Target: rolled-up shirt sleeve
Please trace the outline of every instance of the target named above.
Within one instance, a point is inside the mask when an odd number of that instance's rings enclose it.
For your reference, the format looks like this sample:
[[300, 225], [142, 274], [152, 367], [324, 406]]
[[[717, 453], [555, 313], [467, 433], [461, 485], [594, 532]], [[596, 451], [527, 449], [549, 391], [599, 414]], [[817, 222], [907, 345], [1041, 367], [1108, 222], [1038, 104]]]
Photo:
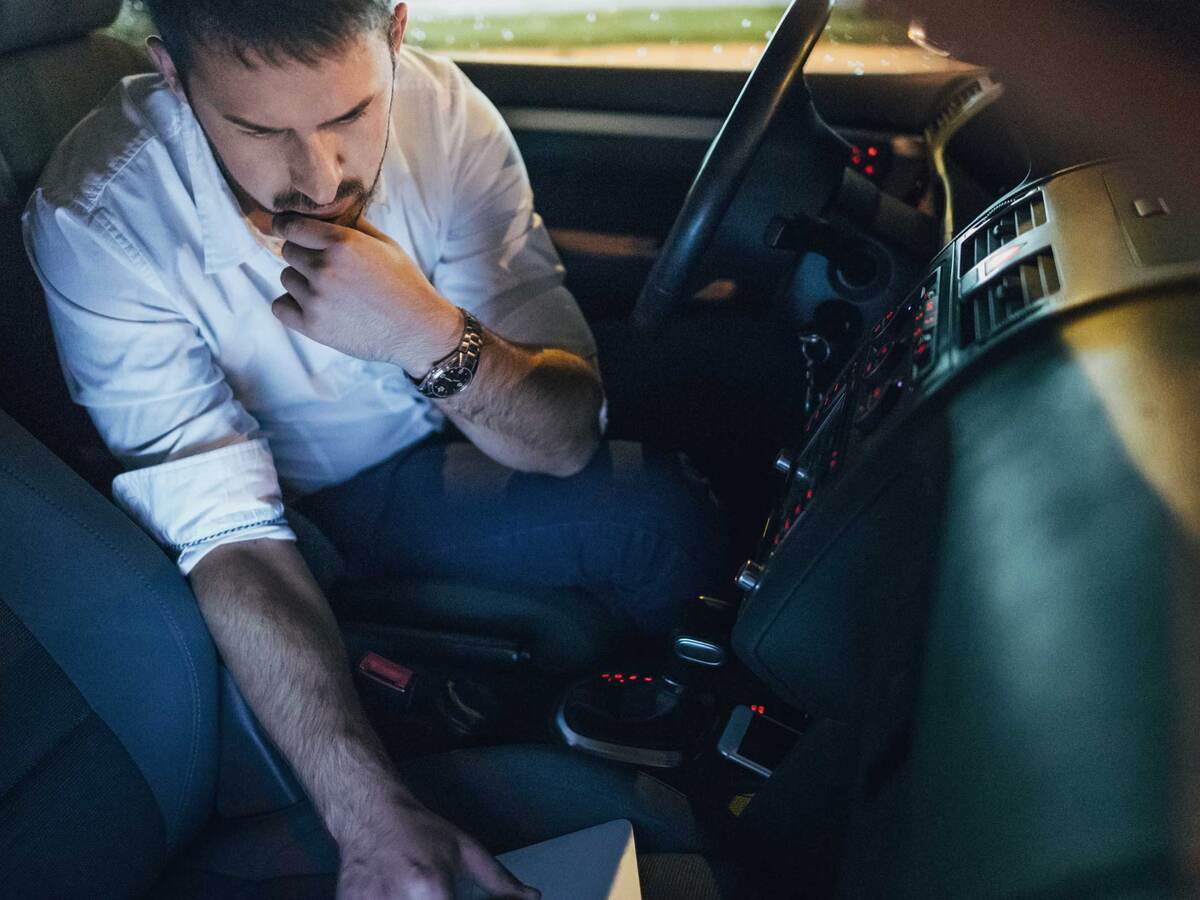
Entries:
[[113, 480], [114, 499], [163, 546], [178, 554], [177, 565], [185, 576], [205, 554], [223, 543], [259, 538], [296, 539], [287, 523], [273, 461], [265, 439], [258, 438], [149, 467], [125, 472]]
[[106, 445], [127, 470], [112, 481], [114, 501], [174, 557], [181, 574], [187, 575], [201, 558], [220, 544], [263, 537], [296, 540], [285, 518], [278, 477], [266, 438], [260, 435], [258, 423], [238, 402], [197, 326], [178, 311], [155, 273], [101, 209], [84, 212], [51, 204], [38, 190], [31, 199], [23, 221], [26, 249], [42, 284], [62, 368], [71, 397], [87, 410]]
[[449, 164], [448, 207], [450, 214], [444, 230], [440, 258], [433, 273], [433, 283], [448, 299], [473, 311], [492, 331], [511, 341], [561, 348], [592, 360], [596, 352], [593, 335], [576, 301], [563, 283], [564, 269], [540, 216], [536, 213], [528, 175], [513, 136], [497, 110], [481, 91], [460, 74], [454, 81], [447, 126], [441, 135]]

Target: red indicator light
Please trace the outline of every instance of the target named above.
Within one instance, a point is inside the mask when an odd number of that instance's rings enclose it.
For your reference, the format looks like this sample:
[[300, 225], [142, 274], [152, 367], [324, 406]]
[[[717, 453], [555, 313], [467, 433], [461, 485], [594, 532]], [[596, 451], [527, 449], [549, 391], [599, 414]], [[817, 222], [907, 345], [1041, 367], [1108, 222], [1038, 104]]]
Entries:
[[916, 327], [913, 332], [913, 338], [920, 338], [923, 333], [923, 329], [920, 327]]
[[778, 534], [777, 533], [774, 537], [773, 541], [773, 545], [777, 546], [780, 542], [780, 535]]
[[856, 145], [851, 145], [851, 150], [854, 155], [859, 155], [861, 152], [860, 148]]
[[928, 344], [922, 344], [917, 347], [915, 351], [915, 355], [920, 356], [924, 355], [928, 350]]
[[832, 473], [838, 466], [838, 462], [835, 458], [829, 462], [829, 469]]
[[645, 676], [643, 679], [644, 682], [652, 682], [653, 678], [650, 676]]
[[802, 509], [802, 504], [797, 504], [793, 509], [793, 515], [797, 516], [801, 513]]
[[869, 175], [873, 175], [875, 171], [874, 165], [869, 164], [865, 166], [865, 173]]
[[871, 392], [871, 397], [878, 399], [881, 395], [881, 387], [875, 387]]
[[884, 317], [885, 321], [890, 321], [894, 315], [894, 311], [890, 310], [886, 312]]
[[808, 489], [805, 495], [805, 499], [811, 500], [814, 495], [814, 489]]
[[926, 311], [934, 311], [934, 302], [931, 300], [926, 303], [925, 308]]
[[867, 149], [867, 155], [874, 157], [878, 155], [878, 148], [874, 146], [869, 146]]
[[832, 457], [836, 458], [839, 454], [839, 450], [832, 450], [831, 453], [831, 457]]

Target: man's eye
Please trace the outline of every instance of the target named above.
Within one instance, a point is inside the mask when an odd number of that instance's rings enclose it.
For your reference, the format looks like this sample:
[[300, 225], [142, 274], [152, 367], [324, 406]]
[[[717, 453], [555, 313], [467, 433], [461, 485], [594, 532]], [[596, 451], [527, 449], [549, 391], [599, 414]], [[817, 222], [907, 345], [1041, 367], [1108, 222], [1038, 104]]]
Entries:
[[338, 124], [349, 124], [354, 122], [361, 118], [366, 113], [366, 108], [363, 108], [343, 118], [338, 120]]
[[244, 129], [237, 129], [242, 133], [249, 136], [257, 138], [266, 138], [274, 136], [276, 132], [255, 131]]

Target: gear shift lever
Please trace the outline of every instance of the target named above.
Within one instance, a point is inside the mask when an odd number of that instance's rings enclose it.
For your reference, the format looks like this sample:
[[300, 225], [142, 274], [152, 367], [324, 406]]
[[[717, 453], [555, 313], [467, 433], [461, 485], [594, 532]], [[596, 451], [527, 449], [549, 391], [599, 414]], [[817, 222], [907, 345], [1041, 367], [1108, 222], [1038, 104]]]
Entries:
[[608, 672], [590, 676], [570, 686], [560, 701], [554, 722], [559, 733], [569, 746], [611, 759], [638, 765], [668, 768], [682, 763], [689, 736], [702, 731], [695, 721], [696, 707], [687, 700], [707, 675], [725, 663], [735, 609], [732, 603], [703, 595], [685, 609], [682, 623], [672, 634], [672, 654], [661, 674], [626, 675]]

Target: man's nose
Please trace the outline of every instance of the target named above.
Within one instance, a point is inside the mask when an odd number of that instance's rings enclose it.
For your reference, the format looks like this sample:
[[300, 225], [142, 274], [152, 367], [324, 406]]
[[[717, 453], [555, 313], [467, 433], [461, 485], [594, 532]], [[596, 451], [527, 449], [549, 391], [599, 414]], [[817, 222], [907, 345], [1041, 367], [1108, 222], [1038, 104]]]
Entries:
[[342, 163], [339, 142], [335, 135], [318, 133], [300, 141], [291, 165], [291, 176], [294, 187], [305, 194], [319, 207], [333, 203], [342, 180]]

